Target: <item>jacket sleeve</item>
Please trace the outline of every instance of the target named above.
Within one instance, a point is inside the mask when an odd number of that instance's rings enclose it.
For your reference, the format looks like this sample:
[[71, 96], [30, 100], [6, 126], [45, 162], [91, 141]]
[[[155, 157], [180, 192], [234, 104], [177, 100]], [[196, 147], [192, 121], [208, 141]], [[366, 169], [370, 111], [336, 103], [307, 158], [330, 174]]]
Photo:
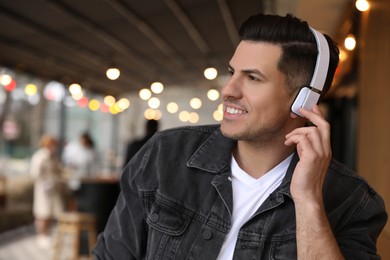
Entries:
[[93, 251], [95, 258], [100, 260], [116, 260], [145, 259], [148, 233], [145, 217], [146, 216], [143, 201], [139, 194], [137, 181], [142, 173], [143, 168], [143, 164], [147, 163], [148, 149], [144, 147], [131, 161], [124, 170], [121, 179], [121, 191], [118, 197], [116, 204], [111, 213], [106, 225], [105, 229], [98, 237], [97, 243]]
[[387, 221], [387, 215], [383, 200], [372, 188], [368, 188], [359, 201], [358, 200], [349, 220], [345, 225], [342, 231], [336, 235], [339, 246], [344, 255], [345, 259], [381, 259], [377, 252], [376, 244], [377, 240]]
[[146, 241], [146, 234], [142, 217], [139, 213], [143, 211], [139, 204], [140, 203], [132, 202], [133, 208], [129, 209], [126, 202], [127, 199], [134, 200], [127, 194], [121, 192], [118, 198], [117, 203], [110, 216], [104, 231], [99, 236], [96, 246], [93, 251], [95, 258], [101, 260], [121, 260], [140, 259], [144, 258], [143, 253]]

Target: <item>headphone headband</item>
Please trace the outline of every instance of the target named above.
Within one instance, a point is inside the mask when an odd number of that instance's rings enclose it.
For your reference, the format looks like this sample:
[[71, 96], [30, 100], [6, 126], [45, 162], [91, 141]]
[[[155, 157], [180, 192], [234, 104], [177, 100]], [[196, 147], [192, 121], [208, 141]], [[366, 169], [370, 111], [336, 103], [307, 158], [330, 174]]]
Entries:
[[309, 87], [307, 86], [302, 87], [298, 93], [291, 107], [291, 111], [297, 115], [302, 116], [298, 110], [302, 107], [306, 109], [311, 110], [314, 105], [317, 104], [320, 97], [320, 94], [324, 86], [328, 72], [328, 70], [330, 59], [330, 52], [328, 44], [326, 39], [324, 35], [317, 31], [312, 28], [310, 28], [316, 40], [318, 53], [315, 67], [311, 82]]
[[311, 87], [316, 89], [320, 92], [321, 92], [325, 83], [327, 75], [329, 65], [330, 57], [330, 53], [328, 44], [326, 39], [324, 35], [316, 30], [310, 27], [310, 29], [315, 37], [318, 51], [316, 64], [312, 79], [310, 85]]

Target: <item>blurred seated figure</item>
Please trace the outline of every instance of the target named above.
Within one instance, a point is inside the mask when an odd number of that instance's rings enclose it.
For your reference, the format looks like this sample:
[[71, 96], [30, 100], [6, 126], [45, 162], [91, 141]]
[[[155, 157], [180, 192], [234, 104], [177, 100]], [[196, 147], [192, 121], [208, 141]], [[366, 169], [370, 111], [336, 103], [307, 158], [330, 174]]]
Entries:
[[57, 154], [58, 141], [54, 137], [44, 135], [40, 141], [40, 148], [32, 156], [30, 164], [30, 174], [34, 181], [33, 213], [35, 218], [35, 224], [38, 235], [38, 239], [37, 241], [40, 246], [46, 247], [50, 245], [50, 238], [49, 236], [52, 220], [57, 218], [64, 208], [64, 204], [62, 190], [62, 173], [61, 164]]
[[76, 200], [77, 194], [76, 193], [80, 190], [83, 179], [94, 177], [97, 175], [97, 170], [99, 164], [97, 154], [94, 147], [94, 143], [90, 135], [86, 132], [80, 136], [79, 140], [68, 143], [64, 148], [62, 155], [62, 160], [66, 168], [67, 174], [69, 193], [67, 197], [68, 210], [76, 210], [78, 207], [77, 198]]
[[69, 172], [69, 188], [75, 191], [79, 189], [81, 184], [81, 179], [96, 176], [97, 174], [98, 165], [97, 154], [94, 147], [94, 143], [90, 135], [86, 132], [81, 135], [79, 140], [75, 142], [71, 142], [65, 146], [62, 156], [62, 160], [65, 166]]
[[125, 166], [138, 151], [149, 139], [151, 137], [159, 130], [159, 122], [156, 120], [147, 120], [145, 124], [145, 135], [141, 139], [137, 139], [132, 141], [127, 144], [124, 163], [123, 165]]

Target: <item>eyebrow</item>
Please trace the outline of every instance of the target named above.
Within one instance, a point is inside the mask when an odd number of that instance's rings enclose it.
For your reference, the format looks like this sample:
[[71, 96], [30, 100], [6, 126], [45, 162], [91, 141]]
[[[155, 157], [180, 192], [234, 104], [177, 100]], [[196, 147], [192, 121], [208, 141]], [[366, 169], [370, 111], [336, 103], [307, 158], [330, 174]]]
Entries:
[[[256, 69], [244, 69], [240, 71], [245, 74], [256, 74], [265, 79], [267, 78], [267, 76], [263, 74], [263, 73]], [[229, 64], [228, 66], [229, 70], [235, 71], [235, 69]]]

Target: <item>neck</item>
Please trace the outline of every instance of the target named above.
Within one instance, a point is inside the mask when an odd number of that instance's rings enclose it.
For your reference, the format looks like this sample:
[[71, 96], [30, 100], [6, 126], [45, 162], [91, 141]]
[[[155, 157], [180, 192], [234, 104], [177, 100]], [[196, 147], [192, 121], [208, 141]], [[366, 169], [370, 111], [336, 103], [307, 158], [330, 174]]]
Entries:
[[286, 146], [284, 143], [284, 138], [276, 143], [261, 144], [251, 141], [245, 141], [239, 140], [236, 146], [233, 151], [233, 154], [239, 166], [246, 172], [253, 177], [257, 179], [265, 174], [277, 165], [294, 152], [296, 146]]

